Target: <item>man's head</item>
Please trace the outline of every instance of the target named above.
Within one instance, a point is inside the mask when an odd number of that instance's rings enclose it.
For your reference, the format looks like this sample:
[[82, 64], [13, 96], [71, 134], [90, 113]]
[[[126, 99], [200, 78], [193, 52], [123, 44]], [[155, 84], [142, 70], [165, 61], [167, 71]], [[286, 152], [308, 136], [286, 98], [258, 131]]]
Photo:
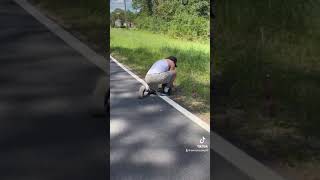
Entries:
[[177, 67], [177, 58], [174, 56], [170, 56], [165, 59], [170, 59], [171, 60], [175, 63], [175, 67]]

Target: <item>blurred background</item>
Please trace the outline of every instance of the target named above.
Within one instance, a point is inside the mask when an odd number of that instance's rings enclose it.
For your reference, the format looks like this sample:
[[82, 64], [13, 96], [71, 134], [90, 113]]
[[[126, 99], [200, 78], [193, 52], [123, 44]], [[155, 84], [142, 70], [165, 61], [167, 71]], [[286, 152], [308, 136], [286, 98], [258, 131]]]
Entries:
[[320, 175], [318, 171], [320, 156], [320, 123], [319, 119], [320, 95], [320, 63], [319, 59], [320, 51], [320, 21], [319, 16], [320, 8], [318, 0], [262, 0], [258, 1], [248, 0], [236, 1], [232, 0], [216, 1], [216, 14], [214, 34], [215, 41], [214, 64], [214, 71], [211, 77], [215, 80], [214, 111], [213, 118], [216, 131], [245, 151], [267, 165], [291, 179], [319, 179]]

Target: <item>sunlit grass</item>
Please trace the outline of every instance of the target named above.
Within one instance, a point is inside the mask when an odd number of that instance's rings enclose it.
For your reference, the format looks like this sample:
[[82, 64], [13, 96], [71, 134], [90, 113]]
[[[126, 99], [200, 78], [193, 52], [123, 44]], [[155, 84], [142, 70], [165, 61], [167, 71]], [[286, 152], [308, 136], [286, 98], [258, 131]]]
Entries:
[[178, 89], [178, 93], [176, 95], [182, 96], [187, 103], [185, 103], [191, 106], [192, 102], [200, 102], [201, 105], [193, 108], [204, 111], [209, 111], [210, 96], [210, 46], [209, 41], [205, 42], [197, 42], [174, 39], [164, 35], [156, 34], [144, 31], [120, 29], [111, 29], [110, 38], [111, 54], [117, 58], [123, 63], [130, 67], [142, 77], [144, 77], [147, 71], [156, 60], [172, 55], [176, 56], [178, 59], [178, 63], [176, 85]]

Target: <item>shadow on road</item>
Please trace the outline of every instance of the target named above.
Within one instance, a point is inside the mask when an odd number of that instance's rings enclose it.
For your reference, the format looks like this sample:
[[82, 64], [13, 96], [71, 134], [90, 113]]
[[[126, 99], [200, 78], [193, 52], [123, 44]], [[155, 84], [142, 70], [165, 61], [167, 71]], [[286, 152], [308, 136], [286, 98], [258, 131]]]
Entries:
[[110, 118], [110, 146], [111, 179], [121, 179], [125, 178], [134, 179], [193, 179], [206, 180], [210, 179], [210, 156], [209, 152], [186, 152], [186, 148], [191, 149], [195, 149], [201, 138], [205, 136], [209, 142], [209, 133], [189, 120], [183, 115], [167, 103], [156, 96], [152, 96], [142, 99], [138, 99], [138, 91], [140, 84], [127, 73], [111, 61], [110, 66], [111, 75], [110, 82], [111, 97], [110, 101], [111, 105]]

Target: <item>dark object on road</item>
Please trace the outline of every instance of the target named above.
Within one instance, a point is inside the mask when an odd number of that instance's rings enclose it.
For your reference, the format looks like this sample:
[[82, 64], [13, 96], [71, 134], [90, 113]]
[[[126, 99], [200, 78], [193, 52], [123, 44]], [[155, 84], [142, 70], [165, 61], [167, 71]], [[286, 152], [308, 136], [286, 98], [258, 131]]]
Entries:
[[172, 89], [168, 87], [168, 84], [162, 84], [161, 86], [160, 93], [161, 91], [160, 95], [163, 96], [170, 96], [172, 91]]
[[[157, 91], [149, 88], [148, 90], [143, 84], [139, 89], [139, 98], [141, 99], [152, 94], [155, 94], [156, 96], [157, 92]], [[165, 90], [167, 87], [166, 84], [162, 84], [161, 86], [162, 87], [158, 89], [158, 93], [159, 91], [160, 93], [160, 95], [163, 96], [170, 96], [171, 94], [171, 88], [168, 88], [168, 89], [165, 93]]]

